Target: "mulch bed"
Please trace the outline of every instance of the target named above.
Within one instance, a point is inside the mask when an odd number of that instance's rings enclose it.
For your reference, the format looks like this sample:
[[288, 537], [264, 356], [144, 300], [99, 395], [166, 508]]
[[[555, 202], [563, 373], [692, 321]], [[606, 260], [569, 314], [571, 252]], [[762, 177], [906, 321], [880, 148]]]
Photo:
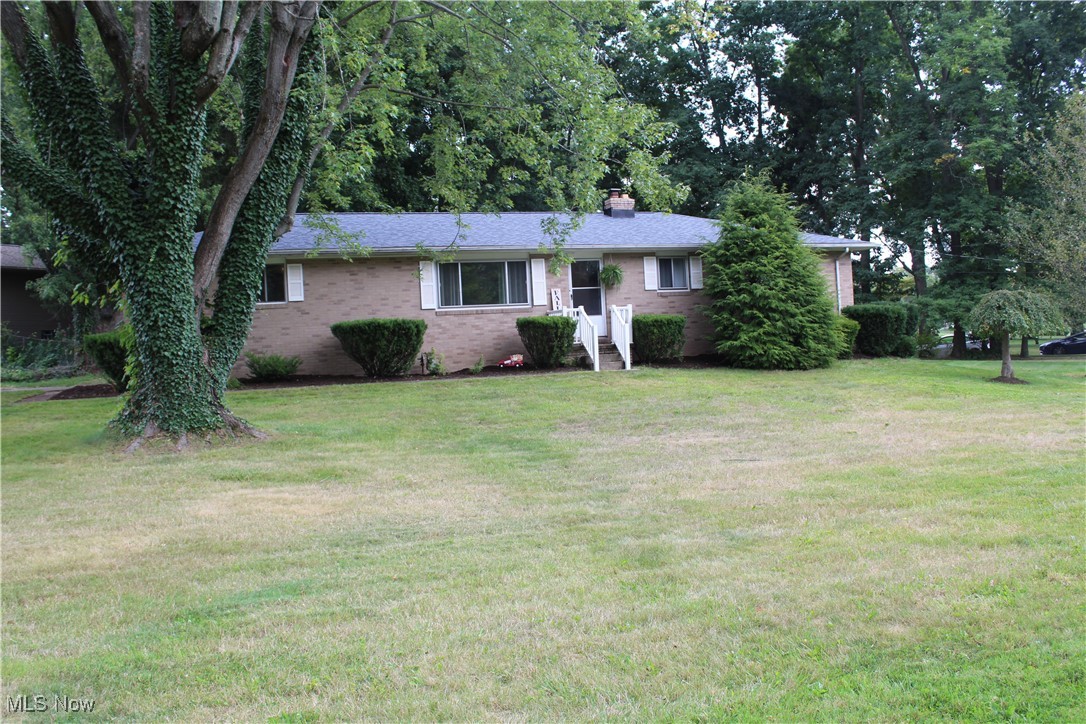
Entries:
[[577, 367], [564, 367], [547, 370], [539, 370], [527, 367], [517, 368], [501, 368], [495, 365], [486, 367], [474, 374], [467, 368], [441, 376], [423, 375], [407, 375], [396, 377], [373, 378], [343, 375], [294, 375], [280, 381], [265, 381], [243, 380], [241, 390], [291, 388], [316, 386], [366, 384], [392, 382], [420, 382], [444, 379], [462, 379], [492, 377], [503, 377], [559, 373], [577, 371]]
[[[515, 368], [502, 368], [495, 365], [486, 367], [474, 374], [467, 368], [443, 376], [409, 375], [387, 378], [370, 378], [346, 375], [293, 375], [283, 380], [271, 382], [243, 381], [241, 390], [277, 389], [339, 385], [369, 384], [387, 382], [421, 382], [442, 379], [463, 379], [552, 374], [579, 371], [579, 367], [563, 367], [547, 370], [540, 370], [529, 367]], [[115, 397], [119, 395], [110, 384], [88, 384], [74, 386], [64, 390], [25, 398], [20, 402], [33, 402], [51, 400], [73, 400]], [[700, 369], [718, 366], [718, 362], [713, 356], [687, 357], [681, 362], [654, 366], [693, 369]]]
[[117, 396], [118, 394], [111, 384], [88, 384], [84, 385], [78, 385], [55, 393], [48, 399], [57, 400], [71, 400], [100, 398]]

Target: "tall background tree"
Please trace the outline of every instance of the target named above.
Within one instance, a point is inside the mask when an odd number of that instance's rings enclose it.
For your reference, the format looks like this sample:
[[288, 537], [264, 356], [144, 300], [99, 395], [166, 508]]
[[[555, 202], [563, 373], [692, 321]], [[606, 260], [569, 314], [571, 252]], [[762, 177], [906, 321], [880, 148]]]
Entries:
[[1086, 322], [1086, 94], [1077, 93], [1056, 120], [1050, 138], [1032, 161], [1041, 195], [1030, 203], [1022, 203], [1015, 208], [1010, 219], [1007, 239], [1031, 277], [1058, 300], [1066, 318], [1074, 329], [1081, 329]]
[[[181, 439], [196, 430], [250, 430], [223, 405], [224, 386], [250, 327], [264, 259], [275, 235], [289, 229], [315, 162], [330, 146], [338, 149], [314, 175], [317, 190], [307, 202], [317, 206], [341, 193], [342, 185], [372, 183], [374, 161], [404, 116], [420, 115], [422, 202], [438, 208], [505, 207], [513, 190], [529, 188], [552, 209], [594, 208], [610, 160], [650, 203], [675, 193], [644, 149], [666, 132], [647, 108], [623, 99], [598, 55], [604, 22], [628, 12], [622, 4], [461, 3], [453, 6], [426, 2], [345, 3], [324, 7], [318, 2], [47, 3], [25, 9], [12, 2], [1, 6], [6, 50], [17, 69], [31, 122], [21, 125], [4, 115], [3, 183], [17, 185], [54, 216], [70, 263], [94, 270], [98, 279], [117, 279], [134, 335], [134, 380], [118, 424], [138, 441], [161, 432]], [[110, 61], [105, 77], [92, 71], [94, 57]], [[203, 232], [193, 255], [198, 220]]]

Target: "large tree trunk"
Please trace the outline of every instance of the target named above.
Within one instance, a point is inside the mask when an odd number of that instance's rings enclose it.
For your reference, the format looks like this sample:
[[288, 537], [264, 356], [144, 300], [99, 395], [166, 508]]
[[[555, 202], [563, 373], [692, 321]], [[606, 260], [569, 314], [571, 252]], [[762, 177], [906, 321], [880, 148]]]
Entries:
[[151, 436], [159, 432], [178, 437], [188, 432], [226, 427], [226, 412], [216, 394], [204, 356], [199, 314], [193, 305], [193, 233], [205, 128], [205, 112], [195, 100], [194, 90], [200, 77], [199, 67], [175, 57], [175, 103], [168, 117], [146, 125], [144, 138], [148, 146], [148, 184], [143, 190], [138, 218], [129, 220], [133, 230], [119, 254], [120, 275], [130, 323], [134, 331], [135, 384], [115, 424], [128, 436]]
[[961, 359], [965, 357], [967, 348], [966, 341], [966, 336], [965, 329], [959, 321], [953, 322], [953, 339], [950, 357], [957, 359]]

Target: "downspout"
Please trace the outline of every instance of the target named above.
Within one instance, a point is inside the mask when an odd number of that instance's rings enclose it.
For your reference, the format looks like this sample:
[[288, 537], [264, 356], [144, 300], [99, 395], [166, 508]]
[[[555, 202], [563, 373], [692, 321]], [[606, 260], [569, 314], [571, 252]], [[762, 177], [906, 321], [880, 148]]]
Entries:
[[850, 257], [850, 248], [846, 247], [843, 253], [835, 259], [835, 279], [836, 301], [836, 309], [837, 313], [841, 313], [842, 303], [842, 296], [839, 264], [841, 257]]
[[836, 301], [836, 311], [839, 315], [841, 308], [841, 294], [840, 285], [839, 262], [840, 256], [834, 258], [835, 283]]

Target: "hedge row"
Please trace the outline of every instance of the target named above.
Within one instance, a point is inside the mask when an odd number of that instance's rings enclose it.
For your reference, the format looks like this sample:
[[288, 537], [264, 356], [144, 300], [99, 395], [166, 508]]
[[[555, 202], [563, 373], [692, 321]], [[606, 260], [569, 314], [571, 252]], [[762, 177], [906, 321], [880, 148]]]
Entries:
[[848, 359], [852, 357], [856, 346], [856, 342], [861, 326], [859, 323], [852, 319], [842, 315], [835, 316], [835, 331], [837, 335], [839, 345], [837, 359]]
[[916, 343], [915, 334], [918, 318], [916, 310], [910, 305], [886, 302], [850, 306], [842, 310], [842, 314], [858, 323], [860, 327], [856, 340], [856, 349], [859, 353], [874, 357], [899, 356], [906, 357], [916, 353]]

